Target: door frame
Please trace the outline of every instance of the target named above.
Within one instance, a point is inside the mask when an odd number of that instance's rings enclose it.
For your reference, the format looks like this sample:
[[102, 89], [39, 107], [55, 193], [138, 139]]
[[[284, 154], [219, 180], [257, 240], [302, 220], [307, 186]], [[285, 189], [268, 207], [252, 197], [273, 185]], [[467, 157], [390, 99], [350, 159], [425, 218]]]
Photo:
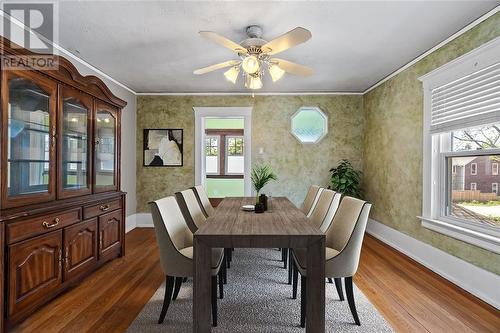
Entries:
[[251, 164], [252, 160], [251, 151], [252, 151], [251, 146], [252, 106], [246, 107], [193, 107], [195, 114], [195, 185], [201, 185], [206, 187], [205, 160], [205, 153], [203, 147], [205, 140], [205, 118], [244, 118], [244, 154], [245, 158], [244, 169], [244, 196], [252, 196], [252, 189], [250, 176], [251, 172]]

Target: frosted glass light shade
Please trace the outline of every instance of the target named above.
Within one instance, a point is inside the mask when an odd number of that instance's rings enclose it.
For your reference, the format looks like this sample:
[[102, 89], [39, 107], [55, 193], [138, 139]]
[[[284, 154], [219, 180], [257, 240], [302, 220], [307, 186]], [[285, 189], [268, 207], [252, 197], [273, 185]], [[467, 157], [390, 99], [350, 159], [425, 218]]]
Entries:
[[249, 74], [253, 74], [257, 72], [260, 68], [260, 63], [256, 56], [250, 55], [251, 56], [247, 56], [242, 62], [242, 67], [245, 72]]
[[273, 82], [275, 82], [282, 78], [285, 73], [285, 71], [275, 64], [271, 64], [268, 69], [271, 76]]
[[226, 79], [234, 84], [236, 83], [238, 76], [240, 71], [239, 66], [236, 66], [232, 67], [224, 73], [224, 75]]
[[263, 85], [262, 81], [260, 77], [256, 76], [247, 75], [245, 86], [249, 89], [255, 90], [260, 89], [261, 89]]

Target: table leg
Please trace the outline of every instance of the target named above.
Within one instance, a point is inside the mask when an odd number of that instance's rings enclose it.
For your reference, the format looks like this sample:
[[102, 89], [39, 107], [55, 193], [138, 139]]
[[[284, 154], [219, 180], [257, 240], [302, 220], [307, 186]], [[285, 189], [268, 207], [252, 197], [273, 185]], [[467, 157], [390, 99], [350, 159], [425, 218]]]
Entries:
[[312, 242], [307, 249], [307, 269], [306, 292], [306, 333], [325, 333], [325, 238], [321, 237], [318, 241]]
[[193, 333], [205, 333], [211, 331], [211, 248], [201, 241], [194, 235], [194, 255], [193, 262], [194, 268], [193, 313]]

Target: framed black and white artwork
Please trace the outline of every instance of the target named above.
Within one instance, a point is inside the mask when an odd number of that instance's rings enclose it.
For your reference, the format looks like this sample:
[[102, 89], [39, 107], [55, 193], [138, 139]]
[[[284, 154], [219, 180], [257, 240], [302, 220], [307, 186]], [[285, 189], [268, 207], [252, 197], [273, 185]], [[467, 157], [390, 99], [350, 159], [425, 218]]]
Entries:
[[183, 129], [144, 129], [143, 152], [143, 166], [160, 167], [179, 167], [183, 166]]

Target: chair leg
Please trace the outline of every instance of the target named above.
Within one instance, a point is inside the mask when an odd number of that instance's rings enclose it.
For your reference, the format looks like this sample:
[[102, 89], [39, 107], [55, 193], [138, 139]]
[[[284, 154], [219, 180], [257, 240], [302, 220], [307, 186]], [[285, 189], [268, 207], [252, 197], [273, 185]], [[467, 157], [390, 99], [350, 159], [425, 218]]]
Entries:
[[224, 295], [223, 288], [224, 283], [223, 282], [223, 274], [221, 270], [218, 275], [218, 279], [219, 293], [219, 298], [222, 299], [223, 299]]
[[280, 248], [281, 252], [281, 261], [284, 262], [285, 260], [285, 253], [284, 249], [285, 250], [284, 248]]
[[217, 276], [212, 276], [212, 288], [211, 295], [212, 315], [212, 325], [213, 327], [217, 327]]
[[349, 306], [350, 309], [356, 325], [360, 326], [360, 323], [358, 315], [356, 310], [353, 292], [353, 286], [352, 277], [345, 277], [344, 280], [346, 292], [346, 294]]
[[291, 285], [292, 283], [293, 265], [294, 265], [292, 255], [292, 249], [289, 249], [289, 255], [288, 262], [289, 260], [288, 273], [288, 284]]
[[293, 265], [293, 284], [292, 289], [293, 287], [292, 295], [292, 299], [296, 299], [297, 297], [297, 293], [298, 275], [298, 269], [295, 264], [294, 262]]
[[221, 268], [223, 277], [223, 284], [227, 284], [227, 257], [225, 252], [224, 256], [222, 266]]
[[286, 269], [287, 268], [288, 254], [289, 249], [288, 248], [284, 248], [283, 250], [284, 256], [283, 254], [284, 260], [284, 269]]
[[341, 278], [334, 278], [335, 284], [337, 290], [338, 296], [339, 294], [340, 301], [344, 301], [344, 296], [342, 286], [342, 282]]
[[182, 284], [184, 278], [182, 277], [176, 277], [175, 280], [175, 286], [172, 298], [172, 300], [176, 300]]
[[166, 315], [170, 302], [172, 295], [174, 284], [174, 277], [170, 276], [166, 276], [166, 283], [164, 299], [162, 308], [158, 322], [158, 324], [162, 324]]
[[305, 276], [301, 276], [301, 312], [300, 325], [303, 329], [305, 327], [306, 313], [306, 278]]
[[228, 270], [230, 268], [230, 264], [232, 259], [232, 251], [233, 250], [229, 249], [227, 251], [227, 266]]

